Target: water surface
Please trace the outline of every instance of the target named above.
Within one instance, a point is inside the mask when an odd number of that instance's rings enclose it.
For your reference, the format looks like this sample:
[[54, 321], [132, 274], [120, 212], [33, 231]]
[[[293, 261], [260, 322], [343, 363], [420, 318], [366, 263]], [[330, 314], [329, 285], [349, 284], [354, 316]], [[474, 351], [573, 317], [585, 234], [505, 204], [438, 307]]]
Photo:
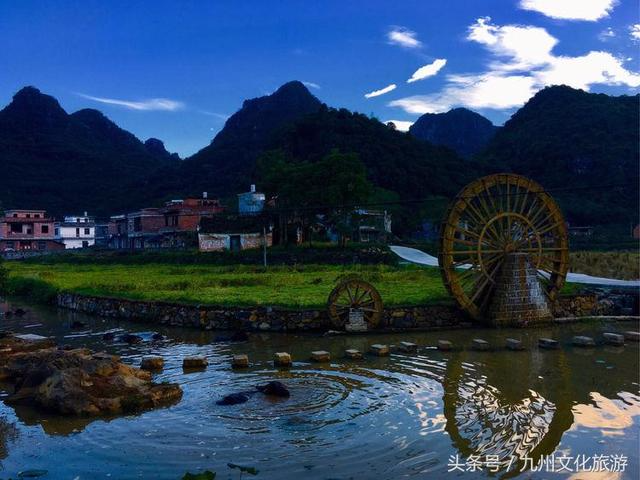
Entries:
[[[325, 337], [318, 335], [259, 333], [244, 343], [213, 342], [218, 333], [174, 328], [159, 328], [28, 305], [28, 315], [1, 320], [4, 328], [19, 332], [53, 336], [61, 343], [120, 354], [125, 362], [138, 366], [143, 355], [163, 355], [166, 366], [154, 379], [180, 383], [185, 395], [177, 405], [136, 415], [106, 419], [70, 419], [47, 415], [25, 408], [14, 409], [0, 402], [1, 478], [15, 478], [19, 470], [44, 469], [50, 473], [44, 478], [77, 479], [127, 478], [178, 479], [187, 471], [214, 470], [220, 479], [239, 479], [239, 472], [226, 466], [229, 462], [258, 468], [258, 478], [282, 479], [508, 478], [638, 478], [640, 415], [638, 343], [615, 348], [601, 345], [588, 350], [570, 347], [570, 337], [579, 333], [600, 338], [603, 331], [621, 331], [637, 328], [637, 324], [592, 322], [532, 330], [475, 330], [379, 335]], [[281, 380], [292, 390], [290, 399], [270, 399], [257, 394], [243, 405], [219, 406], [214, 401], [229, 393], [248, 389], [270, 380]], [[447, 353], [431, 348], [440, 337], [451, 340], [455, 345], [468, 347], [476, 336], [502, 346], [507, 336], [522, 339], [527, 351], [474, 352], [467, 348]], [[395, 344], [409, 340], [422, 346], [417, 354], [393, 353], [389, 358], [342, 359], [345, 348], [365, 350], [373, 343]], [[582, 455], [591, 460], [596, 455], [627, 460], [624, 472], [575, 473], [574, 459]], [[573, 472], [565, 471], [531, 471], [524, 458], [552, 454], [570, 459]], [[147, 341], [134, 345], [104, 342], [101, 335], [113, 329], [142, 333]], [[180, 361], [186, 355], [207, 355], [211, 365], [203, 372], [183, 373]], [[289, 370], [274, 369], [270, 361], [277, 351], [291, 352], [295, 365]], [[229, 365], [232, 354], [247, 353], [253, 366], [243, 371], [233, 371]], [[535, 346], [540, 336], [556, 337], [563, 345], [558, 351], [541, 351]], [[310, 350], [330, 350], [332, 363], [321, 365], [307, 362]], [[69, 329], [73, 319], [88, 324], [82, 331]], [[151, 341], [152, 331], [163, 333], [165, 340]], [[484, 465], [473, 468], [475, 458]]]

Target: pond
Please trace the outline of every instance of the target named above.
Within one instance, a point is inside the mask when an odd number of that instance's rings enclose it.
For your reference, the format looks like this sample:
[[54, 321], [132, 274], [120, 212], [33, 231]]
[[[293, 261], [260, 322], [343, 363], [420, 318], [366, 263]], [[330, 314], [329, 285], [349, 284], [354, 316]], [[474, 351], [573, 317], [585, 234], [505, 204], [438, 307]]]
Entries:
[[[324, 337], [318, 334], [253, 334], [247, 343], [213, 342], [219, 333], [158, 327], [166, 339], [152, 342], [150, 326], [81, 315], [72, 312], [17, 303], [12, 305], [28, 309], [26, 316], [2, 319], [4, 329], [56, 337], [59, 343], [87, 347], [120, 355], [125, 362], [138, 366], [143, 355], [152, 354], [165, 357], [165, 367], [154, 380], [180, 383], [185, 394], [175, 406], [130, 416], [96, 419], [68, 419], [0, 404], [1, 478], [15, 478], [18, 472], [31, 469], [48, 470], [44, 478], [67, 479], [179, 479], [186, 471], [216, 470], [218, 479], [239, 479], [240, 471], [228, 468], [228, 462], [258, 468], [258, 478], [283, 479], [500, 478], [588, 478], [575, 473], [577, 468], [599, 468], [606, 471], [589, 473], [589, 478], [637, 478], [640, 417], [638, 343], [627, 343], [625, 347], [598, 346], [587, 350], [569, 346], [572, 335], [582, 334], [600, 339], [603, 332], [637, 329], [637, 324], [594, 321], [530, 330], [464, 330], [418, 333]], [[292, 397], [274, 400], [255, 395], [245, 404], [230, 406], [215, 405], [222, 396], [276, 379], [288, 385]], [[422, 346], [417, 353], [392, 352], [391, 357], [348, 360], [342, 358], [345, 348], [365, 350], [373, 343], [397, 344], [406, 340]], [[501, 347], [507, 337], [522, 339], [526, 351], [475, 352], [467, 348], [477, 336]], [[101, 335], [113, 329], [142, 333], [147, 341], [133, 345], [105, 342]], [[206, 371], [186, 373], [181, 369], [182, 358], [189, 355], [206, 355], [210, 363]], [[290, 370], [274, 369], [271, 359], [278, 350], [290, 352], [295, 362]], [[253, 366], [240, 372], [229, 367], [232, 354], [247, 353]], [[332, 356], [331, 364], [313, 364], [306, 360], [312, 350], [328, 350]], [[562, 348], [548, 351], [536, 348], [539, 336], [559, 339]], [[555, 459], [536, 473], [526, 459], [554, 454]], [[444, 353], [431, 347], [443, 338], [466, 348]], [[74, 319], [87, 323], [81, 332], [69, 327]]]

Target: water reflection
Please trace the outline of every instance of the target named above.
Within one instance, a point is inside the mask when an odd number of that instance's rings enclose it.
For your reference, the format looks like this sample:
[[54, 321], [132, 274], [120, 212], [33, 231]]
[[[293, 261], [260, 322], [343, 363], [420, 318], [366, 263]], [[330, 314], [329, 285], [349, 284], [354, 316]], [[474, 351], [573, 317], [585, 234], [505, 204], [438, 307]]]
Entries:
[[[506, 477], [518, 477], [524, 458], [566, 452], [577, 454], [616, 453], [629, 455], [628, 477], [636, 476], [640, 405], [638, 393], [638, 344], [621, 348], [599, 347], [587, 352], [566, 347], [556, 351], [539, 351], [536, 346], [538, 336], [558, 337], [565, 346], [572, 335], [629, 329], [628, 325], [605, 324], [577, 325], [545, 330], [492, 330], [326, 338], [316, 335], [255, 334], [249, 343], [213, 343], [216, 333], [132, 324], [28, 306], [30, 312], [22, 318], [4, 319], [4, 329], [56, 336], [59, 342], [120, 354], [125, 362], [137, 365], [144, 354], [163, 355], [166, 368], [155, 376], [157, 381], [180, 382], [185, 392], [180, 404], [135, 416], [104, 419], [71, 419], [49, 416], [29, 409], [0, 406], [0, 413], [16, 424], [19, 435], [8, 442], [8, 456], [1, 462], [7, 473], [14, 473], [24, 467], [48, 469], [52, 475], [104, 476], [111, 473], [112, 478], [179, 478], [186, 470], [214, 469], [223, 476], [227, 461], [257, 466], [266, 478], [350, 478], [446, 477], [449, 456], [497, 455], [504, 463], [513, 455], [517, 460]], [[499, 346], [511, 335], [521, 339], [527, 348], [524, 352], [459, 350], [447, 354], [430, 348], [415, 354], [394, 353], [390, 358], [342, 359], [342, 352], [349, 347], [364, 350], [372, 343], [396, 343], [403, 340], [434, 346], [439, 338], [448, 338], [456, 345], [467, 345], [478, 335]], [[273, 400], [257, 395], [241, 406], [223, 407], [214, 404], [219, 397], [272, 380], [284, 381], [292, 392], [290, 400]], [[208, 370], [185, 374], [180, 363], [186, 355], [205, 355], [211, 360]], [[132, 345], [102, 340], [103, 332], [117, 330], [141, 334], [145, 341]], [[295, 361], [291, 370], [274, 369], [270, 361], [275, 351], [290, 351]], [[236, 353], [248, 353], [253, 366], [244, 371], [231, 371], [228, 360]], [[305, 361], [311, 350], [330, 350], [334, 362], [322, 366]], [[87, 323], [83, 331], [69, 329], [75, 319]], [[526, 472], [526, 478], [549, 478], [545, 472]], [[492, 476], [487, 470], [461, 476]], [[164, 340], [152, 340], [155, 330], [164, 335]], [[64, 462], [51, 466], [51, 454]]]

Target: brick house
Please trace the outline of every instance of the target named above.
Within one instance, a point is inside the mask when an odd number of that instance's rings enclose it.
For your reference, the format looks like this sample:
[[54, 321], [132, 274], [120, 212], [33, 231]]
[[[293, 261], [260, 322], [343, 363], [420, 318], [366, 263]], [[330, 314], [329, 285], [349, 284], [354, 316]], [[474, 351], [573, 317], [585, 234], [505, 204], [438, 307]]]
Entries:
[[4, 217], [0, 221], [0, 251], [37, 251], [62, 250], [65, 248], [63, 243], [56, 240], [55, 233], [55, 222], [53, 218], [47, 217], [45, 210], [18, 209], [6, 210]]
[[109, 248], [124, 249], [167, 248], [183, 248], [189, 245], [190, 241], [195, 245], [196, 241], [196, 233], [201, 220], [214, 216], [224, 211], [224, 208], [217, 199], [208, 199], [206, 191], [201, 198], [190, 198], [169, 201], [161, 208], [145, 208], [122, 215], [111, 216], [109, 224]]

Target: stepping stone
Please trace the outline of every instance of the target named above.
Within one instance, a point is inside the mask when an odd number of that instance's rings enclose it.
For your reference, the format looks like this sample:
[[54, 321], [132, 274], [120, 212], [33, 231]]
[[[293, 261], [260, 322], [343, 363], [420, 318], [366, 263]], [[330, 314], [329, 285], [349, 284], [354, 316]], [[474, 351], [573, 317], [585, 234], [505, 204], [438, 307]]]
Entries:
[[239, 355], [234, 355], [232, 358], [232, 367], [235, 368], [245, 368], [249, 366], [249, 360], [248, 355], [244, 354], [237, 354]]
[[636, 331], [625, 331], [624, 334], [625, 339], [630, 341], [639, 342], [640, 340], [640, 332]]
[[389, 355], [389, 349], [388, 345], [378, 344], [373, 344], [375, 345], [371, 345], [370, 349], [371, 353], [380, 357]]
[[345, 357], [352, 359], [362, 359], [363, 357], [363, 353], [356, 349], [348, 349], [346, 350], [345, 351]]
[[405, 341], [399, 343], [399, 349], [404, 352], [409, 353], [416, 352], [417, 350], [417, 344], [409, 342], [403, 342]]
[[141, 363], [141, 369], [152, 371], [153, 370], [161, 370], [164, 366], [164, 359], [159, 356], [143, 356]]
[[485, 340], [476, 338], [472, 340], [472, 349], [480, 351], [486, 351], [490, 349], [490, 344], [486, 341]]
[[506, 341], [506, 347], [507, 349], [515, 351], [524, 350], [524, 347], [521, 340], [511, 338], [507, 338]]
[[286, 367], [291, 365], [292, 361], [290, 354], [285, 352], [278, 352], [274, 354], [274, 364], [275, 366], [279, 366]]
[[451, 341], [445, 340], [438, 340], [438, 349], [442, 351], [448, 351], [452, 350], [453, 346]]
[[208, 360], [204, 357], [200, 356], [193, 356], [189, 357], [185, 357], [183, 360], [183, 369], [202, 369], [206, 368], [208, 364]]
[[610, 345], [623, 346], [625, 343], [625, 337], [624, 335], [615, 333], [608, 332], [603, 334], [604, 339], [606, 343]]
[[593, 338], [586, 336], [574, 336], [572, 339], [572, 343], [574, 346], [585, 347], [595, 347], [595, 342]]
[[540, 338], [538, 344], [539, 348], [552, 349], [557, 349], [559, 345], [557, 341], [553, 339], [547, 338]]
[[330, 360], [330, 353], [326, 351], [312, 351], [311, 354], [311, 360], [315, 362], [329, 362]]

